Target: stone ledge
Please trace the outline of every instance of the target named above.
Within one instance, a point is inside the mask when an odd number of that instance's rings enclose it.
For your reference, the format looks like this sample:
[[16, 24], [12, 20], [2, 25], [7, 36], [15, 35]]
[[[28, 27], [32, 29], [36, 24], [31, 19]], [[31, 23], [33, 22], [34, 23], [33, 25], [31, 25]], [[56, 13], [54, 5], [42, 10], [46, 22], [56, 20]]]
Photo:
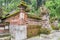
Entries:
[[12, 38], [9, 36], [5, 37], [1, 37], [0, 40], [10, 40]]

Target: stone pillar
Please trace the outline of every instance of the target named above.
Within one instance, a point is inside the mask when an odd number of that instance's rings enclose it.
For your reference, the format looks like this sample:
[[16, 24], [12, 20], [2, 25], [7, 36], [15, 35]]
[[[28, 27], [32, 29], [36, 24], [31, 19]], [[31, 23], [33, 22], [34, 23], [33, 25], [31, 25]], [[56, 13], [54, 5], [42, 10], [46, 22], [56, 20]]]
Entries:
[[39, 9], [41, 9], [41, 17], [42, 21], [41, 19], [42, 23], [42, 28], [46, 28], [51, 30], [52, 29], [50, 25], [49, 18], [49, 13], [47, 8], [43, 6]]

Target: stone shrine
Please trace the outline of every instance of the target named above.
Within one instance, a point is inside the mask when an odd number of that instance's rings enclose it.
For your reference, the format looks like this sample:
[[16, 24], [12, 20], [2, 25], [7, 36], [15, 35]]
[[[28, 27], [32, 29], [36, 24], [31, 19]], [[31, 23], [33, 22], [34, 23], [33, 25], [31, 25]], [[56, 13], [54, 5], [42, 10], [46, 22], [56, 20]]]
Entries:
[[27, 27], [26, 23], [27, 21], [27, 17], [25, 9], [28, 7], [22, 3], [25, 1], [21, 1], [20, 5], [18, 6], [20, 9], [20, 11], [16, 13], [15, 12], [13, 16], [9, 16], [6, 20], [5, 18], [5, 22], [9, 22], [10, 24], [9, 23], [11, 37], [11, 40], [23, 40], [27, 38]]

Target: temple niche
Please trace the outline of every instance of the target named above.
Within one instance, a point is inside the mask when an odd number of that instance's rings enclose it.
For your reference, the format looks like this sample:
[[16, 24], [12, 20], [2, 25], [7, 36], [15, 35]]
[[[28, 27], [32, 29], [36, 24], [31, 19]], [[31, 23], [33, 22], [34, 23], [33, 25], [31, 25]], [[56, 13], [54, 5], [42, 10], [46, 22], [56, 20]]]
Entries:
[[49, 20], [50, 16], [49, 15], [49, 11], [45, 6], [41, 6], [43, 7], [40, 7], [41, 15], [41, 20], [42, 28], [46, 28], [52, 30]]

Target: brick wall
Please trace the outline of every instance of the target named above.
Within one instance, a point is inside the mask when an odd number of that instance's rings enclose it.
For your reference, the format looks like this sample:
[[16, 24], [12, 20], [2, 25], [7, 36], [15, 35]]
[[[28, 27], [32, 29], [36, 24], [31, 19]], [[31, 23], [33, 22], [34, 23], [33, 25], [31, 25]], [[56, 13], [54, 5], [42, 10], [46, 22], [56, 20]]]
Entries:
[[20, 17], [20, 13], [17, 13], [17, 14], [7, 18], [6, 20], [5, 18], [5, 22], [10, 22], [10, 24], [16, 25], [25, 24], [26, 20], [27, 20], [27, 16], [25, 12], [24, 15], [24, 20], [20, 20], [19, 17]]

